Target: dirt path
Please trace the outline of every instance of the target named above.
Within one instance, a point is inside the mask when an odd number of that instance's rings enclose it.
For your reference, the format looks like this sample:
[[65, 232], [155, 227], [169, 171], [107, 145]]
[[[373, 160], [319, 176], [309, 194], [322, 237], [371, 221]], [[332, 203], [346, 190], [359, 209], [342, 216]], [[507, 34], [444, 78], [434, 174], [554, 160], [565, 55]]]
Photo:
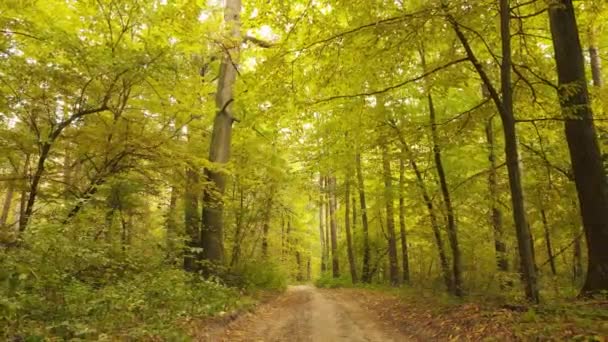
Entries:
[[342, 293], [338, 290], [322, 290], [309, 286], [294, 286], [289, 288], [285, 294], [274, 300], [259, 307], [255, 312], [240, 317], [221, 330], [206, 337], [200, 337], [199, 341], [250, 341], [254, 342], [263, 341], [287, 341], [291, 342], [308, 341], [321, 342], [328, 341], [380, 341], [384, 342], [397, 341], [406, 341], [411, 340], [391, 329], [387, 329], [374, 315], [361, 308], [357, 301], [346, 293]]

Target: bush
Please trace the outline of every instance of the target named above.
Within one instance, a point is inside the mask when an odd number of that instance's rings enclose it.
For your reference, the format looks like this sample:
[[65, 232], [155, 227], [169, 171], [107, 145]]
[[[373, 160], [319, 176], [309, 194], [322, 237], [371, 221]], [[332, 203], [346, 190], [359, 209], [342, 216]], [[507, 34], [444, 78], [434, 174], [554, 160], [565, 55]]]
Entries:
[[353, 286], [351, 279], [349, 275], [342, 275], [338, 278], [334, 278], [330, 273], [324, 273], [315, 282], [315, 286], [322, 288], [332, 288], [349, 287]]
[[208, 316], [240, 306], [238, 290], [171, 267], [165, 263], [163, 254], [153, 249], [120, 249], [97, 241], [72, 239], [57, 227], [40, 227], [32, 243], [8, 250], [0, 250], [0, 340], [87, 339], [109, 340], [122, 339], [153, 339], [158, 337], [171, 340], [182, 340], [186, 338], [176, 321], [184, 318]]
[[268, 261], [263, 261], [257, 262], [253, 262], [245, 263], [238, 266], [229, 272], [225, 277], [227, 284], [250, 291], [254, 291], [259, 289], [278, 290], [284, 290], [287, 285], [287, 274], [280, 266], [275, 263]]

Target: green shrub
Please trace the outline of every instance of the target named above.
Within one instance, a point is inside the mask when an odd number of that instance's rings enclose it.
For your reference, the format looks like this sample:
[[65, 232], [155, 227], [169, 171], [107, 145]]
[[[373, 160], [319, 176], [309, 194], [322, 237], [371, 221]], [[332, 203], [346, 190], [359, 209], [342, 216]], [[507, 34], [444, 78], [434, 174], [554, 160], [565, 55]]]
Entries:
[[229, 272], [225, 277], [227, 284], [250, 291], [261, 289], [276, 290], [284, 290], [287, 285], [287, 274], [278, 264], [268, 261], [255, 261], [239, 265]]
[[35, 237], [27, 240], [36, 242], [8, 250], [0, 250], [0, 340], [87, 339], [142, 339], [158, 337], [174, 340], [186, 338], [175, 321], [183, 318], [208, 316], [240, 306], [238, 289], [228, 287], [216, 281], [205, 280], [199, 276], [176, 269], [164, 262], [164, 255], [157, 250], [132, 247], [124, 249], [90, 239], [79, 239], [65, 233], [61, 227], [48, 225], [40, 227], [32, 226]]
[[315, 286], [322, 288], [332, 288], [349, 287], [353, 286], [350, 276], [346, 275], [342, 275], [338, 278], [334, 278], [330, 273], [323, 273], [315, 282]]

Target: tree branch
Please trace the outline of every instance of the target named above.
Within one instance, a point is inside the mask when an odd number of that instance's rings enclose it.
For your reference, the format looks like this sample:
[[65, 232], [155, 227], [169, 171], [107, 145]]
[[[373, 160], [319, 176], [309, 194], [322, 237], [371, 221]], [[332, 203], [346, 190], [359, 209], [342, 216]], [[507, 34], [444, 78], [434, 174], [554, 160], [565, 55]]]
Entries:
[[426, 77], [444, 69], [462, 62], [468, 61], [470, 59], [467, 57], [462, 57], [464, 58], [457, 59], [435, 68], [416, 77], [411, 79], [406, 80], [397, 84], [393, 85], [383, 89], [367, 92], [358, 93], [346, 95], [339, 95], [333, 96], [315, 101], [313, 104], [317, 104], [327, 102], [338, 99], [350, 98], [375, 95], [385, 93], [398, 88], [402, 87], [406, 85], [423, 79]]
[[246, 35], [243, 40], [245, 42], [250, 42], [260, 47], [265, 48], [270, 48], [274, 46], [275, 44], [257, 38], [249, 35]]

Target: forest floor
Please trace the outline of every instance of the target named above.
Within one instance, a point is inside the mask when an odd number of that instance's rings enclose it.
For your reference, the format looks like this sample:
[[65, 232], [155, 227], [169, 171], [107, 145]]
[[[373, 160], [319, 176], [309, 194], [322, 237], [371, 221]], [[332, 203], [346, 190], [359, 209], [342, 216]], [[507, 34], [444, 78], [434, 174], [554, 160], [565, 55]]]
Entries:
[[273, 300], [259, 306], [255, 311], [240, 316], [235, 320], [220, 328], [206, 329], [196, 336], [198, 341], [263, 341], [268, 342], [289, 341], [293, 342], [300, 341], [404, 341], [411, 340], [396, 328], [389, 325], [373, 312], [368, 311], [350, 289], [318, 289], [312, 286], [304, 285], [290, 286], [287, 291]]
[[285, 293], [268, 299], [250, 312], [238, 314], [219, 321], [203, 322], [192, 332], [196, 341], [236, 341], [265, 342], [287, 341], [292, 342], [309, 341], [423, 341], [466, 340], [470, 341], [489, 340], [495, 341], [536, 340], [579, 340], [604, 341], [608, 331], [608, 312], [605, 307], [583, 312], [597, 312], [598, 316], [584, 317], [580, 313], [569, 308], [562, 312], [550, 312], [549, 308], [526, 309], [469, 303], [462, 303], [445, 305], [433, 298], [411, 297], [385, 291], [356, 288], [320, 289], [306, 285], [290, 286]]

